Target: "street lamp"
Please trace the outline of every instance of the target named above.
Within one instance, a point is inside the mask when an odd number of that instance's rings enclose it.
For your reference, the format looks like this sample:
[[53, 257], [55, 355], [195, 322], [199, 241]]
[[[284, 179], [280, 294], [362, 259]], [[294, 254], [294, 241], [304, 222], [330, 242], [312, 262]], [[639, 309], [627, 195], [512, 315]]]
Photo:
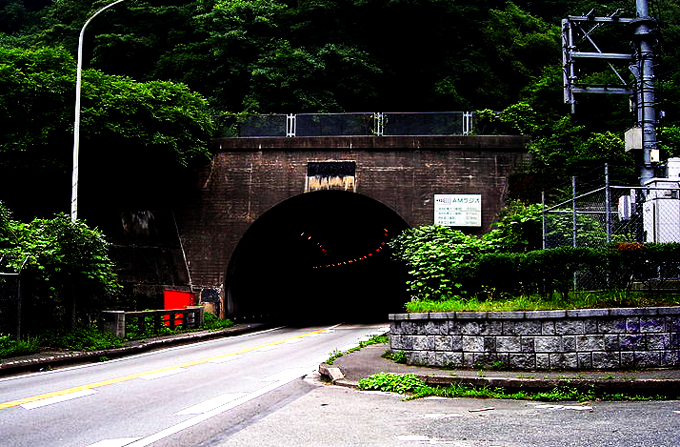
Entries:
[[77, 67], [76, 92], [75, 111], [74, 134], [73, 157], [72, 184], [71, 205], [71, 218], [74, 222], [77, 219], [78, 172], [79, 146], [80, 120], [81, 77], [82, 67], [82, 50], [84, 34], [87, 25], [99, 14], [105, 10], [125, 0], [117, 0], [101, 8], [97, 11], [86, 21], [81, 30], [79, 37]]

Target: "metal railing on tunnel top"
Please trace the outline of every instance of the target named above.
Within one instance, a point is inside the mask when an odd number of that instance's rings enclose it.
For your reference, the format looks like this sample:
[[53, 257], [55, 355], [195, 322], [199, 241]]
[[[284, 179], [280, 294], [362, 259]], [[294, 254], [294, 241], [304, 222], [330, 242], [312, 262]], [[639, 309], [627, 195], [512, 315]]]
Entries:
[[[223, 124], [222, 137], [294, 137], [317, 136], [425, 136], [470, 135], [476, 133], [476, 112], [452, 111], [450, 112], [378, 112], [332, 113], [270, 114], [240, 115], [227, 118]], [[499, 134], [495, 129], [484, 129], [484, 134]]]

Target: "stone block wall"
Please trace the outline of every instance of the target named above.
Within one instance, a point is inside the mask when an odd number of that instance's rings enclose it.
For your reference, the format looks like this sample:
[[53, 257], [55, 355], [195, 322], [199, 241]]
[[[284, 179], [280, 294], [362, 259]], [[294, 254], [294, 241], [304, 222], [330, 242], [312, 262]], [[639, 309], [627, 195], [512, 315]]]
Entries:
[[661, 308], [560, 310], [554, 311], [508, 312], [462, 312], [446, 313], [390, 314], [390, 347], [392, 351], [403, 351], [409, 364], [475, 368], [483, 365], [502, 364], [505, 368], [521, 370], [606, 370], [669, 367], [680, 367], [680, 307]]

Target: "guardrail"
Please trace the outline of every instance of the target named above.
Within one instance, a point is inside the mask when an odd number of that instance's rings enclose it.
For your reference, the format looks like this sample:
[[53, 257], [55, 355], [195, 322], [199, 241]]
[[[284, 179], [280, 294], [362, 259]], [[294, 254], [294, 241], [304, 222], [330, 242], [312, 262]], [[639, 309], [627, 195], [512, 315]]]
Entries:
[[259, 114], [234, 116], [227, 118], [223, 124], [222, 137], [292, 137], [323, 136], [424, 136], [447, 135], [470, 135], [473, 131], [475, 112], [448, 111], [446, 112], [376, 112], [330, 113], [270, 114]]
[[133, 332], [137, 334], [158, 334], [165, 329], [173, 330], [179, 327], [186, 329], [197, 329], [202, 327], [204, 322], [204, 308], [201, 306], [190, 306], [183, 309], [151, 310], [139, 311], [102, 311], [103, 322], [102, 330], [115, 335], [120, 338], [125, 338], [128, 334]]

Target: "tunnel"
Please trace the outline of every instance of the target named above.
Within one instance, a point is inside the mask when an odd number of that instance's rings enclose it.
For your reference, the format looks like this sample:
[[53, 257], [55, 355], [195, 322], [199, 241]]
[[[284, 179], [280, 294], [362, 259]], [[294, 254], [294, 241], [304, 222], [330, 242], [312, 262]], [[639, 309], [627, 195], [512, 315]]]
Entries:
[[352, 192], [328, 190], [306, 193], [283, 201], [266, 212], [251, 225], [239, 242], [230, 260], [226, 278], [227, 301], [226, 308], [228, 316], [236, 320], [264, 320], [288, 323], [371, 322], [386, 322], [389, 313], [401, 312], [407, 299], [406, 286], [407, 268], [392, 259], [388, 242], [409, 226], [398, 214], [377, 200]]

